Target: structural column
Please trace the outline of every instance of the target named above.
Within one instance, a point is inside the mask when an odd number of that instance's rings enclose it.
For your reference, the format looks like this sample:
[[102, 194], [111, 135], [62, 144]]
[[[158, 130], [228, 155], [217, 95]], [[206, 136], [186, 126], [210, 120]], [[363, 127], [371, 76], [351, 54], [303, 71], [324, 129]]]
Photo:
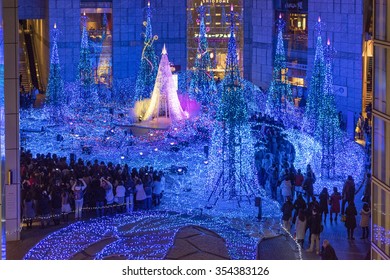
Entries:
[[18, 63], [19, 59], [18, 52], [19, 47], [18, 38], [18, 0], [3, 0], [3, 15], [4, 37], [4, 86], [5, 140], [5, 178], [4, 190], [5, 198], [6, 241], [11, 241], [20, 240], [20, 235], [21, 212], [20, 201], [20, 150], [19, 127], [19, 78]]

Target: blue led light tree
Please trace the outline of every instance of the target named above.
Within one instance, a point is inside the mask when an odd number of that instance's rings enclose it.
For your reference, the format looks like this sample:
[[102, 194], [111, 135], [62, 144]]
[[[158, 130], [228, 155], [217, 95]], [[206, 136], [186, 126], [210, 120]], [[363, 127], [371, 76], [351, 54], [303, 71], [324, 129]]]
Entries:
[[317, 38], [315, 56], [312, 76], [311, 77], [307, 103], [305, 111], [305, 119], [307, 126], [305, 128], [308, 132], [313, 133], [318, 124], [319, 111], [324, 94], [325, 76], [326, 68], [325, 64], [321, 33], [323, 26], [319, 17], [316, 25], [317, 33]]
[[59, 59], [57, 41], [58, 41], [59, 31], [57, 27], [55, 23], [52, 32], [52, 37], [53, 41], [52, 45], [51, 54], [50, 67], [48, 83], [46, 95], [46, 107], [50, 108], [49, 113], [51, 119], [55, 122], [62, 120], [62, 110], [64, 98], [64, 83], [61, 74], [61, 67]]
[[222, 95], [217, 114], [217, 120], [213, 131], [210, 157], [208, 185], [212, 187], [208, 201], [210, 207], [216, 204], [219, 199], [237, 200], [239, 206], [242, 201], [245, 200], [251, 203], [253, 197], [259, 193], [257, 180], [255, 175], [254, 154], [254, 147], [251, 132], [251, 128], [248, 121], [248, 116], [242, 81], [239, 70], [236, 41], [234, 32], [235, 14], [231, 8], [231, 15], [230, 35], [224, 80], [222, 81], [223, 87]]
[[321, 163], [322, 175], [326, 174], [328, 178], [335, 176], [335, 146], [338, 139], [341, 134], [338, 114], [335, 101], [333, 85], [333, 57], [335, 53], [328, 40], [326, 49], [325, 50], [325, 74], [323, 95], [322, 95], [318, 110], [319, 110], [319, 114], [315, 131], [315, 137], [321, 144], [322, 158]]
[[227, 20], [226, 12], [224, 4], [222, 7], [221, 18], [221, 23], [224, 27], [228, 21]]
[[88, 34], [86, 27], [87, 21], [87, 17], [84, 12], [83, 16], [81, 17], [82, 25], [82, 33], [80, 53], [80, 58], [78, 66], [79, 73], [80, 89], [81, 98], [85, 101], [89, 100], [91, 97], [92, 87], [94, 83], [92, 67], [90, 59], [90, 54]]
[[214, 95], [216, 91], [216, 85], [214, 79], [214, 75], [211, 69], [212, 68], [211, 63], [210, 54], [208, 50], [208, 44], [206, 35], [207, 31], [205, 23], [205, 8], [202, 4], [199, 8], [200, 18], [200, 23], [199, 40], [196, 58], [195, 62], [195, 66], [190, 85], [189, 94], [199, 102], [205, 105], [212, 101]]
[[275, 54], [273, 72], [273, 77], [268, 94], [267, 99], [267, 104], [266, 109], [268, 114], [273, 115], [279, 115], [282, 111], [286, 111], [287, 102], [292, 102], [292, 92], [291, 87], [288, 81], [287, 74], [288, 69], [287, 69], [285, 52], [283, 38], [283, 31], [285, 23], [280, 14], [277, 24], [278, 33], [277, 40], [277, 44]]
[[150, 2], [148, 0], [148, 6], [146, 10], [147, 19], [144, 23], [146, 30], [144, 36], [144, 46], [142, 52], [140, 67], [138, 73], [136, 83], [136, 100], [142, 100], [146, 98], [150, 98], [153, 90], [158, 69], [158, 59], [155, 53], [153, 43], [158, 37], [152, 35], [151, 12]]

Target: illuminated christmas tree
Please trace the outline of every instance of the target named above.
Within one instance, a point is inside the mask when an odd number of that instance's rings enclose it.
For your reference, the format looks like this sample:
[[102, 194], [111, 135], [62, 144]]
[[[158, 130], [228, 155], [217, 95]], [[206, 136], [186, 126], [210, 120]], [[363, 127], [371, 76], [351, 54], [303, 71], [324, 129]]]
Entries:
[[172, 121], [177, 121], [184, 120], [188, 118], [188, 114], [184, 112], [181, 106], [172, 74], [169, 60], [167, 51], [165, 45], [164, 45], [156, 79], [152, 95], [149, 106], [145, 113], [142, 117], [142, 120], [146, 120], [157, 119], [160, 117], [168, 118]]
[[308, 98], [305, 113], [306, 122], [308, 126], [305, 128], [308, 132], [313, 133], [318, 124], [319, 112], [324, 94], [325, 84], [325, 75], [326, 69], [322, 41], [321, 33], [323, 26], [319, 17], [316, 25], [317, 33], [318, 33], [317, 38], [315, 55], [313, 71], [310, 82], [310, 86], [308, 90]]
[[210, 54], [208, 50], [208, 44], [206, 35], [207, 29], [205, 23], [205, 8], [202, 4], [199, 8], [200, 18], [199, 22], [200, 22], [199, 40], [196, 58], [195, 62], [195, 66], [190, 85], [190, 89], [189, 92], [191, 96], [204, 105], [208, 104], [213, 98], [215, 94], [216, 90], [216, 86], [213, 73], [211, 69], [212, 67], [211, 65]]
[[64, 83], [61, 74], [61, 67], [59, 59], [57, 41], [58, 41], [59, 31], [55, 23], [52, 33], [52, 37], [53, 41], [52, 45], [51, 54], [50, 67], [48, 83], [46, 95], [46, 107], [50, 108], [49, 112], [50, 116], [54, 121], [58, 121], [62, 119], [62, 107], [64, 99]]
[[273, 72], [273, 77], [268, 94], [267, 101], [267, 105], [266, 109], [268, 114], [273, 115], [279, 115], [281, 112], [286, 110], [287, 102], [292, 102], [292, 92], [290, 84], [288, 82], [286, 60], [283, 38], [283, 30], [285, 23], [280, 14], [277, 24], [278, 32], [277, 40], [277, 44], [275, 54]]
[[317, 125], [315, 131], [315, 138], [321, 143], [322, 151], [322, 159], [321, 163], [322, 173], [324, 175], [326, 174], [328, 178], [335, 175], [335, 145], [338, 139], [341, 134], [338, 114], [335, 101], [333, 85], [333, 61], [334, 51], [330, 45], [329, 39], [325, 51], [325, 72], [324, 89], [319, 109], [319, 115]]
[[158, 59], [155, 53], [153, 43], [158, 37], [152, 35], [151, 14], [151, 8], [149, 0], [148, 5], [146, 11], [147, 19], [144, 23], [146, 30], [144, 36], [144, 46], [142, 52], [140, 68], [138, 72], [136, 83], [136, 100], [142, 100], [146, 98], [150, 98], [152, 93], [156, 78], [158, 69]]
[[87, 22], [87, 18], [85, 12], [81, 18], [82, 22], [82, 33], [80, 53], [80, 58], [78, 66], [79, 73], [80, 91], [80, 97], [88, 104], [95, 101], [93, 98], [93, 89], [94, 81], [92, 67], [90, 59], [90, 51], [89, 46], [88, 33], [86, 27]]
[[235, 200], [240, 207], [241, 202], [246, 201], [250, 203], [254, 201], [254, 196], [259, 195], [257, 179], [255, 175], [254, 154], [254, 148], [245, 100], [243, 87], [238, 64], [237, 48], [234, 30], [235, 22], [234, 18], [235, 14], [232, 7], [231, 12], [230, 38], [228, 45], [228, 50], [225, 73], [225, 77], [223, 81], [223, 91], [217, 115], [217, 119], [212, 136], [212, 146], [210, 151], [208, 184], [211, 188], [208, 202], [210, 207], [216, 204], [219, 199]]

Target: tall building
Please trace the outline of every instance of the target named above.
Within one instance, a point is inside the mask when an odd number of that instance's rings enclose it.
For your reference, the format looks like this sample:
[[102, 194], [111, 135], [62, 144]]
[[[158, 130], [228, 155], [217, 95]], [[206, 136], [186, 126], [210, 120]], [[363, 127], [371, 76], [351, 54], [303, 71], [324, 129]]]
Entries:
[[390, 154], [390, 86], [388, 86], [390, 79], [390, 34], [389, 30], [390, 16], [390, 3], [386, 0], [374, 0], [373, 4], [374, 17], [373, 15], [374, 29], [373, 35], [374, 43], [374, 87], [373, 110], [372, 168], [372, 234], [371, 238], [372, 248], [372, 259], [390, 259]]
[[[203, 4], [206, 9], [205, 19], [209, 49], [215, 76], [223, 75], [229, 31], [227, 26], [232, 6], [239, 19], [236, 28], [239, 62], [244, 77], [264, 89], [268, 88], [272, 79], [273, 58], [276, 46], [276, 22], [280, 14], [286, 22], [284, 33], [289, 81], [293, 87], [293, 94], [300, 97], [307, 96], [307, 87], [312, 70], [316, 34], [315, 24], [320, 16], [325, 25], [323, 32], [324, 42], [329, 38], [337, 51], [334, 63], [335, 89], [338, 108], [343, 113], [344, 121], [348, 123], [348, 131], [353, 134], [356, 121], [366, 102], [371, 102], [371, 88], [363, 87], [362, 79], [363, 68], [371, 66], [372, 59], [362, 59], [362, 50], [366, 45], [362, 37], [363, 31], [363, 0], [343, 1], [309, 0], [188, 0], [184, 1], [166, 0], [151, 0], [153, 33], [159, 37], [155, 44], [155, 49], [161, 49], [164, 43], [170, 51], [170, 60], [178, 72], [193, 68], [196, 54], [199, 29], [198, 7]], [[24, 82], [27, 89], [33, 84], [43, 90], [46, 88], [48, 75], [49, 31], [55, 23], [62, 32], [58, 40], [59, 56], [68, 58], [63, 60], [63, 73], [65, 81], [74, 81], [78, 72], [77, 68], [80, 50], [82, 16], [86, 13], [91, 59], [95, 82], [110, 86], [114, 80], [136, 77], [142, 51], [144, 26], [148, 1], [116, 0], [39, 0], [32, 2], [28, 0], [19, 0], [20, 38], [21, 45], [25, 51], [20, 51], [20, 69], [25, 75]], [[370, 84], [370, 80], [365, 80], [365, 85]], [[31, 43], [35, 48], [28, 48]], [[362, 66], [362, 60], [367, 61]]]
[[[245, 75], [256, 84], [267, 89], [272, 78], [273, 59], [276, 43], [276, 21], [280, 14], [286, 22], [284, 33], [289, 81], [292, 86], [293, 94], [304, 98], [307, 94], [306, 88], [310, 80], [313, 65], [316, 34], [315, 25], [319, 18], [324, 24], [322, 34], [324, 43], [329, 39], [337, 52], [334, 61], [334, 86], [338, 109], [343, 113], [343, 117], [348, 133], [352, 138], [359, 113], [362, 109], [362, 64], [363, 0], [342, 1], [338, 0], [331, 1], [325, 0], [266, 0], [262, 1], [253, 1], [244, 8], [248, 11], [243, 14], [248, 15], [245, 19], [245, 26], [249, 25], [249, 34], [245, 33], [245, 41], [248, 37], [251, 42], [245, 43], [244, 54], [245, 58], [244, 69]], [[251, 69], [245, 72], [245, 67]]]
[[243, 65], [244, 35], [244, 20], [243, 10], [244, 12], [243, 0], [223, 0], [219, 1], [207, 0], [187, 0], [187, 68], [192, 69], [195, 64], [195, 60], [197, 52], [199, 36], [199, 22], [200, 18], [199, 13], [199, 6], [203, 4], [205, 11], [205, 22], [207, 30], [207, 34], [206, 35], [208, 43], [212, 67], [213, 75], [222, 77], [224, 75], [225, 67], [225, 63], [227, 55], [227, 48], [230, 32], [229, 28], [231, 8], [239, 20], [237, 20], [236, 25], [235, 35], [240, 68], [242, 69]]

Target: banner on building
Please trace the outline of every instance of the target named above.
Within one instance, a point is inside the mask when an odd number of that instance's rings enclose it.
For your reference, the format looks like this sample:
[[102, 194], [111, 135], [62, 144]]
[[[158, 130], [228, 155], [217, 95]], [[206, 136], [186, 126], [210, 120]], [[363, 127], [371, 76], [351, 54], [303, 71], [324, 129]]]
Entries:
[[277, 10], [288, 11], [307, 12], [308, 10], [308, 0], [275, 0], [275, 7]]

